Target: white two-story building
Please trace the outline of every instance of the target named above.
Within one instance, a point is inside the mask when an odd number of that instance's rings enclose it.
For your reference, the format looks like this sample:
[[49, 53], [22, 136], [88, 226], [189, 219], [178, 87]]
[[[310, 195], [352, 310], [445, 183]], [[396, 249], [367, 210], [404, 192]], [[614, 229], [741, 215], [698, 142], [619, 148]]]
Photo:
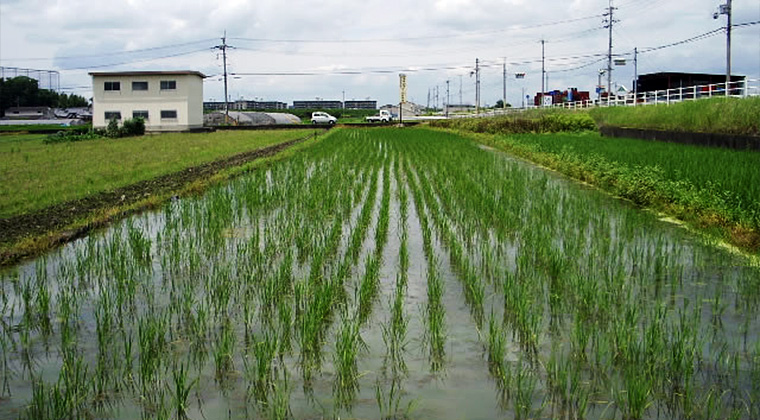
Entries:
[[127, 119], [139, 117], [144, 118], [147, 131], [186, 131], [203, 127], [203, 80], [206, 76], [196, 71], [129, 71], [125, 72], [89, 72], [93, 79], [93, 128], [105, 128], [112, 119], [117, 119], [120, 123]]

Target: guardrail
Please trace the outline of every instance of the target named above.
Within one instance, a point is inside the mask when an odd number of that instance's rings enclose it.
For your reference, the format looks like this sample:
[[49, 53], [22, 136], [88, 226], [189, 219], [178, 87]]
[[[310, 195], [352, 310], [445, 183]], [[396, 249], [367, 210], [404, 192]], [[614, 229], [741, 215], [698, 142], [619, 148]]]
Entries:
[[[756, 96], [760, 96], [760, 79], [753, 79], [745, 78], [744, 80], [735, 82], [693, 86], [647, 92], [632, 92], [622, 95], [609, 95], [605, 97], [591, 100], [554, 104], [545, 108], [555, 108], [578, 109], [597, 107], [626, 106], [641, 106], [663, 104], [671, 104], [696, 100], [727, 96], [740, 98]], [[524, 108], [509, 108], [505, 110], [499, 109], [477, 114], [467, 114], [451, 116], [451, 118], [463, 118], [495, 116], [521, 112], [527, 109], [535, 109], [540, 107], [528, 106]]]

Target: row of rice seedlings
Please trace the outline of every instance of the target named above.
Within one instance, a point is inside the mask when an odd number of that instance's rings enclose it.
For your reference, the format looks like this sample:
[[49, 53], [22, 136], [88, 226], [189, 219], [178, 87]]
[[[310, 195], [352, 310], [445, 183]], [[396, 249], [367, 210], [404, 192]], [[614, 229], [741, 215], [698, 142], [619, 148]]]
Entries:
[[411, 188], [413, 200], [420, 223], [423, 239], [423, 249], [427, 262], [427, 301], [425, 307], [426, 340], [429, 350], [430, 367], [432, 372], [439, 372], [444, 368], [446, 353], [446, 335], [445, 310], [442, 300], [444, 289], [444, 284], [439, 272], [439, 263], [432, 244], [432, 229], [427, 216], [423, 197], [418, 184], [411, 175], [409, 164], [404, 162], [403, 170]]
[[431, 214], [433, 220], [441, 238], [448, 249], [451, 262], [463, 284], [464, 292], [466, 301], [471, 308], [471, 312], [477, 328], [481, 328], [483, 323], [484, 311], [485, 289], [480, 277], [466, 255], [462, 245], [452, 229], [451, 222], [444, 218], [440, 205], [432, 189], [430, 180], [423, 171], [418, 171], [416, 175], [419, 179], [424, 201]]
[[373, 254], [366, 257], [365, 264], [365, 270], [359, 286], [358, 312], [360, 325], [366, 323], [371, 313], [373, 304], [376, 299], [379, 290], [380, 268], [383, 262], [383, 251], [388, 238], [389, 226], [390, 202], [391, 196], [390, 165], [387, 160], [384, 166], [382, 179], [383, 183], [382, 193], [380, 205], [375, 231], [374, 241], [375, 245]]
[[366, 350], [366, 345], [361, 337], [360, 330], [360, 320], [355, 316], [351, 316], [344, 312], [341, 325], [337, 333], [333, 363], [336, 373], [333, 388], [333, 392], [335, 403], [337, 410], [344, 410], [351, 411], [357, 395], [359, 391], [359, 384], [358, 357], [360, 352]]
[[[517, 374], [518, 380], [513, 382], [512, 369], [506, 359], [506, 338], [499, 322], [496, 321], [492, 311], [487, 339], [485, 345], [488, 355], [489, 371], [494, 378], [499, 392], [501, 406], [506, 409], [512, 395], [511, 390], [518, 385], [518, 390], [516, 394], [520, 397], [515, 399], [516, 415], [520, 417], [531, 415], [533, 392], [537, 383], [537, 379], [527, 368], [523, 368], [521, 364]], [[462, 246], [452, 228], [452, 223], [447, 221], [443, 218], [439, 209], [445, 198], [436, 199], [432, 190], [430, 178], [419, 172], [418, 177], [426, 181], [423, 195], [426, 205], [433, 210], [432, 214], [437, 221], [436, 225], [445, 239], [444, 242], [449, 249], [452, 263], [460, 274], [465, 290], [465, 297], [472, 310], [473, 318], [477, 326], [482, 324], [482, 316], [484, 296], [484, 288], [474, 267], [467, 256], [465, 248]], [[460, 226], [467, 226], [466, 222], [461, 220], [453, 224]], [[536, 344], [529, 353], [534, 358], [536, 353]], [[537, 324], [531, 327], [531, 331], [536, 331], [541, 326]], [[537, 334], [533, 334], [534, 340], [534, 343], [537, 339]]]

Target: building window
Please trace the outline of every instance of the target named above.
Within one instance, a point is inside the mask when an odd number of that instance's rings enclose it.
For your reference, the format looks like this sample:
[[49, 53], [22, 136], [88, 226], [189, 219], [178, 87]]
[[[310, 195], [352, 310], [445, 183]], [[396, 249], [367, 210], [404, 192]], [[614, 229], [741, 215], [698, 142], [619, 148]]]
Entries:
[[177, 119], [177, 111], [175, 110], [162, 110], [161, 113], [161, 119]]
[[120, 82], [110, 82], [106, 81], [108, 82], [104, 82], [104, 90], [107, 91], [120, 91]]
[[132, 84], [132, 90], [135, 91], [147, 91], [148, 89], [148, 82], [146, 81], [133, 81]]
[[106, 121], [110, 121], [114, 119], [119, 120], [121, 120], [121, 112], [117, 111], [106, 111], [105, 114], [105, 119]]
[[141, 111], [133, 111], [132, 118], [133, 116], [133, 119], [137, 118], [141, 118], [145, 120], [148, 120], [149, 118], [149, 112], [140, 110]]
[[176, 81], [174, 80], [162, 80], [160, 83], [160, 89], [163, 90], [176, 90]]

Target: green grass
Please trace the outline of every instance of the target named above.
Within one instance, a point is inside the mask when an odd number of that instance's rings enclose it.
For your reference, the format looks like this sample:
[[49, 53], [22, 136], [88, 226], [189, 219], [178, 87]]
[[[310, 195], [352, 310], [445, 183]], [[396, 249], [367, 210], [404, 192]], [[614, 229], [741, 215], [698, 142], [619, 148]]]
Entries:
[[0, 186], [0, 217], [8, 217], [38, 210], [49, 206], [132, 184], [237, 154], [307, 136], [313, 132], [308, 129], [282, 131], [224, 132], [197, 134], [166, 134], [114, 140], [108, 139], [49, 145], [43, 144], [44, 135], [6, 135], [0, 137], [0, 178], [4, 180]]
[[760, 96], [749, 98], [716, 98], [685, 102], [669, 105], [653, 105], [633, 107], [616, 107], [591, 109], [589, 113], [599, 125], [690, 132], [718, 133], [740, 135], [760, 135]]
[[483, 135], [479, 140], [598, 186], [644, 206], [648, 206], [710, 229], [717, 227], [724, 229], [720, 234], [733, 243], [751, 251], [757, 251], [760, 232], [760, 170], [760, 153], [627, 139], [605, 138], [594, 132], [583, 133], [533, 134], [488, 137]]

